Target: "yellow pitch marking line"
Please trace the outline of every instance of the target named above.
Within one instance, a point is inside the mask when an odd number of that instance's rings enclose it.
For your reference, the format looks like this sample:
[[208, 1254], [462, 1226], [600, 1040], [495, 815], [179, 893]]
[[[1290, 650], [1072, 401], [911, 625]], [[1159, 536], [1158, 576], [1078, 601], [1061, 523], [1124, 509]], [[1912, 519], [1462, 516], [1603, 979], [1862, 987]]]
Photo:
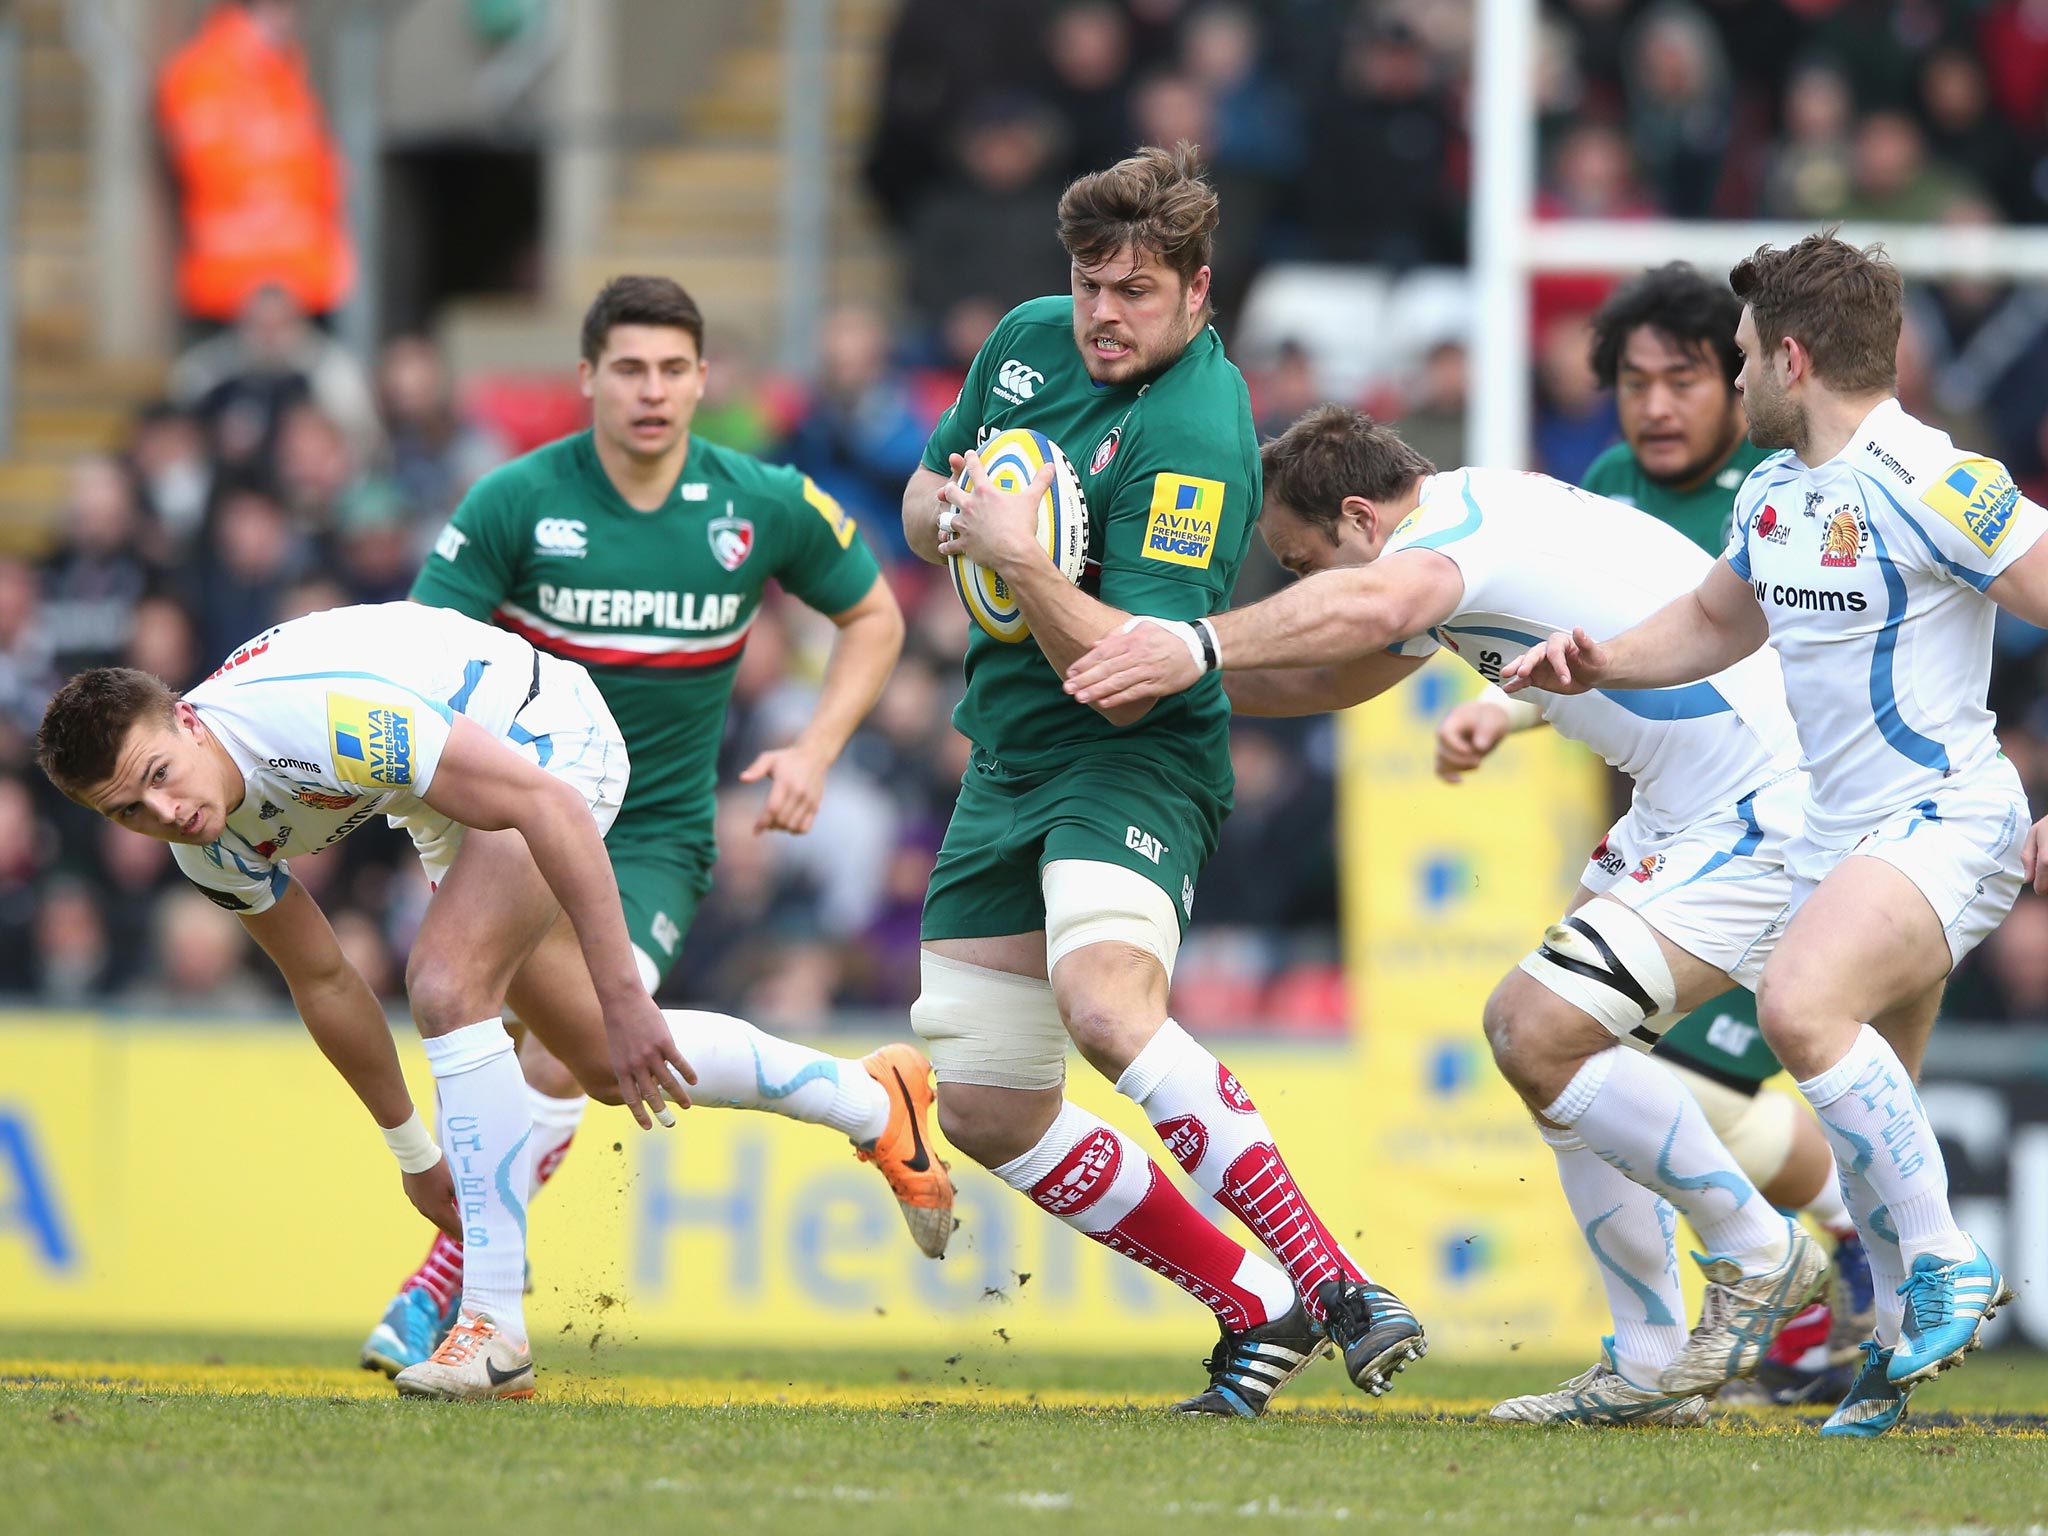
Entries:
[[[543, 1370], [536, 1402], [705, 1409], [758, 1405], [893, 1410], [924, 1406], [1032, 1409], [1157, 1410], [1177, 1400], [1168, 1393], [1116, 1394], [1073, 1388], [1025, 1388], [929, 1383], [853, 1386], [801, 1381], [743, 1380], [637, 1375], [589, 1376]], [[395, 1402], [397, 1393], [381, 1375], [356, 1369], [234, 1364], [148, 1363], [0, 1359], [0, 1392], [81, 1388], [110, 1394], [263, 1395]], [[1291, 1394], [1273, 1413], [1277, 1417], [1338, 1413], [1396, 1420], [1437, 1417], [1483, 1422], [1492, 1400], [1401, 1395], [1372, 1400], [1333, 1383]], [[1811, 1436], [1818, 1424], [1813, 1419], [1731, 1410], [1717, 1414], [1707, 1433]], [[2045, 1433], [2031, 1426], [1967, 1423], [1912, 1426], [1915, 1438], [1970, 1436], [2040, 1439]], [[1659, 1433], [1653, 1428], [1618, 1433]]]
[[[595, 1377], [547, 1372], [544, 1367], [537, 1401], [701, 1408], [758, 1404], [893, 1409], [919, 1405], [1069, 1408], [1164, 1407], [1177, 1399], [1170, 1394], [1112, 1394], [1073, 1388], [1025, 1388], [929, 1383], [853, 1386], [767, 1380], [733, 1380], [635, 1375]], [[209, 1365], [0, 1359], [0, 1389], [65, 1387], [112, 1392], [333, 1397], [371, 1400], [395, 1398], [390, 1382], [371, 1372], [333, 1368], [296, 1368], [249, 1364]], [[1488, 1400], [1409, 1397], [1380, 1403], [1334, 1388], [1291, 1395], [1284, 1407], [1291, 1411], [1354, 1410], [1396, 1417], [1443, 1413], [1478, 1416], [1491, 1406]]]

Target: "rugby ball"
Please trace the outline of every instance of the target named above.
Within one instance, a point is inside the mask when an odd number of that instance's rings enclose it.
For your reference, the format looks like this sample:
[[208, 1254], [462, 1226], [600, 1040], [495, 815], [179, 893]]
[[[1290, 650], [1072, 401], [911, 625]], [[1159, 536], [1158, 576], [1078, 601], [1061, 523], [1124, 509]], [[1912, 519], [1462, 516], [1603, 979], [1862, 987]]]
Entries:
[[[1003, 490], [1025, 490], [1047, 462], [1055, 468], [1052, 486], [1039, 501], [1038, 541], [1069, 582], [1078, 584], [1083, 574], [1088, 540], [1088, 513], [1075, 469], [1063, 452], [1046, 436], [1030, 429], [1014, 428], [997, 433], [977, 450], [990, 482]], [[965, 608], [980, 630], [999, 641], [1015, 644], [1029, 637], [1029, 626], [1012, 591], [998, 574], [962, 556], [947, 556], [951, 578]], [[957, 482], [964, 488], [969, 483], [964, 469]]]

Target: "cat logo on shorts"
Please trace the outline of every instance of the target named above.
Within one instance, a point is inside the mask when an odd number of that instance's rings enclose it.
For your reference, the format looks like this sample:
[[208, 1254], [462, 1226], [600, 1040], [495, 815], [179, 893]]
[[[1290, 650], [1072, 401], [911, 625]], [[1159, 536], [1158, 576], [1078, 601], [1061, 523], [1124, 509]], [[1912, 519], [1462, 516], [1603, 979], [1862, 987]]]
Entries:
[[1639, 862], [1637, 868], [1629, 873], [1629, 878], [1639, 883], [1646, 883], [1658, 873], [1666, 862], [1666, 855], [1659, 853], [1644, 856]]

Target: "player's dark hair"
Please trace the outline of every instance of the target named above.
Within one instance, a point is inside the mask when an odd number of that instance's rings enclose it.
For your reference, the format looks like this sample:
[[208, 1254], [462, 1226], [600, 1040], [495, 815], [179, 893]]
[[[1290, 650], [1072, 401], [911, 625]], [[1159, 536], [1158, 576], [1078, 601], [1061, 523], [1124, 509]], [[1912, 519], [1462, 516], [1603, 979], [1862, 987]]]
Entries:
[[583, 359], [595, 366], [606, 345], [612, 328], [623, 324], [677, 328], [690, 334], [702, 358], [704, 324], [702, 314], [694, 300], [679, 284], [665, 277], [646, 275], [625, 275], [608, 280], [589, 307], [582, 322], [580, 345]]
[[1170, 150], [1150, 145], [1106, 169], [1079, 177], [1065, 189], [1058, 206], [1058, 237], [1071, 259], [1089, 268], [1109, 259], [1127, 245], [1154, 255], [1188, 284], [1210, 261], [1213, 234], [1219, 218], [1219, 197], [1207, 181], [1197, 147], [1183, 140]]
[[1399, 436], [1393, 428], [1345, 405], [1328, 404], [1311, 409], [1261, 449], [1265, 505], [1278, 505], [1334, 538], [1344, 499], [1355, 496], [1382, 503], [1400, 497], [1420, 478], [1435, 472], [1435, 464]]
[[153, 719], [166, 726], [173, 724], [176, 696], [157, 676], [129, 667], [98, 667], [76, 674], [57, 693], [46, 708], [36, 739], [36, 759], [43, 772], [58, 789], [74, 800], [111, 777], [130, 730], [139, 721]]
[[1705, 351], [1717, 361], [1731, 390], [1743, 359], [1734, 339], [1743, 305], [1728, 288], [1685, 262], [1673, 262], [1644, 272], [1615, 291], [1593, 317], [1590, 362], [1600, 385], [1611, 390], [1616, 384], [1621, 358], [1629, 337], [1639, 328], [1648, 326], [1686, 354]]
[[1749, 306], [1762, 349], [1772, 353], [1787, 336], [1799, 342], [1810, 355], [1817, 378], [1832, 389], [1851, 394], [1894, 389], [1903, 306], [1903, 279], [1880, 245], [1859, 249], [1841, 240], [1832, 226], [1781, 250], [1764, 245], [1732, 269], [1729, 282], [1737, 299]]

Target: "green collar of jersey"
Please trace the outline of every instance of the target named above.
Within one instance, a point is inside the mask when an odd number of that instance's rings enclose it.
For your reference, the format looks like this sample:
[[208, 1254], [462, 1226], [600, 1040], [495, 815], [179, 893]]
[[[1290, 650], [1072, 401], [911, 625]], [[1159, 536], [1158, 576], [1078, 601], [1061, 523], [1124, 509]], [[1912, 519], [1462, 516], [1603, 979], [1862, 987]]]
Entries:
[[625, 499], [611, 479], [595, 449], [594, 428], [588, 428], [576, 437], [573, 450], [578, 466], [604, 499], [617, 511], [638, 518], [650, 517], [686, 505], [681, 490], [690, 479], [693, 466], [699, 466], [702, 439], [694, 432], [688, 433], [686, 456], [659, 507], [649, 510], [638, 509]]

